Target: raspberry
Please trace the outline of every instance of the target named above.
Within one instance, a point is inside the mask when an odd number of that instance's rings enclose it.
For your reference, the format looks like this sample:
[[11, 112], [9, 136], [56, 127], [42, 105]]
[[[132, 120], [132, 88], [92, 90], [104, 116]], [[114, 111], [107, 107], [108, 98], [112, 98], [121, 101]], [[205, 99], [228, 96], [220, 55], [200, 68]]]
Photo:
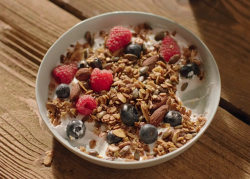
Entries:
[[170, 58], [174, 55], [179, 54], [180, 56], [181, 52], [180, 54], [180, 49], [178, 45], [174, 39], [169, 36], [166, 36], [162, 41], [162, 43], [160, 49], [160, 55], [167, 61], [165, 62], [169, 62]]
[[76, 107], [77, 111], [81, 114], [86, 116], [87, 115], [91, 114], [94, 109], [96, 109], [97, 105], [97, 104], [95, 100], [92, 96], [88, 95], [84, 95], [82, 96], [77, 100]]
[[107, 90], [109, 90], [111, 85], [113, 81], [113, 77], [111, 72], [107, 70], [101, 70], [97, 68], [95, 68], [92, 73], [90, 79], [90, 81], [91, 89], [95, 91], [96, 92], [101, 92], [103, 90], [109, 91]]
[[78, 69], [77, 64], [73, 63], [68, 63], [70, 64], [66, 64], [60, 65], [54, 68], [52, 72], [52, 75], [57, 82], [57, 83], [62, 84], [60, 83], [70, 84], [73, 79], [75, 74]]
[[131, 41], [132, 35], [132, 34], [129, 29], [119, 26], [117, 26], [112, 28], [109, 34], [106, 45], [107, 45], [108, 49], [112, 52], [114, 52], [124, 47]]

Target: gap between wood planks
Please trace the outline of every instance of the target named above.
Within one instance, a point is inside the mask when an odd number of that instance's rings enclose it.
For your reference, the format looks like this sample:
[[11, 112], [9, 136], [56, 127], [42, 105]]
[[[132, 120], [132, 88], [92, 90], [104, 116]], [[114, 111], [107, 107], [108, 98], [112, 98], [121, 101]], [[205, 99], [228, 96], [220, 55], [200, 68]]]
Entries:
[[[250, 114], [249, 114], [241, 109], [225, 100], [226, 99], [221, 98], [219, 105], [220, 107], [224, 109], [230, 113], [234, 116], [241, 120], [247, 124], [250, 125]], [[63, 2], [64, 1], [50, 0], [54, 3], [62, 8], [75, 16], [80, 19], [83, 20], [87, 18], [82, 12], [73, 7], [68, 4]], [[33, 87], [35, 86], [35, 84], [29, 80], [28, 81], [24, 78], [20, 78], [20, 75], [19, 77], [20, 79], [29, 85]], [[1, 63], [0, 66], [8, 71], [12, 69], [9, 68], [5, 65]], [[33, 63], [38, 64], [39, 62], [31, 60]], [[37, 56], [41, 58], [41, 54], [37, 54], [39, 55]], [[13, 49], [16, 51], [17, 51], [17, 49]], [[28, 51], [31, 51], [29, 48]], [[13, 74], [16, 76], [18, 75]]]
[[[231, 114], [247, 124], [250, 125], [250, 114], [249, 114], [241, 109], [238, 108], [234, 105], [225, 100], [226, 99], [220, 98], [220, 101], [219, 106], [230, 113]], [[78, 18], [82, 20], [89, 18], [85, 16], [84, 15], [81, 11], [80, 11], [72, 6], [69, 5], [69, 4], [62, 2], [64, 1], [51, 0], [50, 1], [54, 3], [63, 9], [67, 11], [72, 14]], [[207, 2], [203, 2], [207, 5], [210, 6]]]

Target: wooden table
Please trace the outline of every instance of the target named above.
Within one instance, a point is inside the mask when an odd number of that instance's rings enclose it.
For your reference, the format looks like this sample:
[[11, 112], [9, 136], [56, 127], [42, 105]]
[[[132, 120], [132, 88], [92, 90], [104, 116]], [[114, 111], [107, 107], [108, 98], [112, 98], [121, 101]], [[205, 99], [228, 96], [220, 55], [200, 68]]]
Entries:
[[[90, 0], [0, 0], [0, 178], [108, 178], [210, 178], [250, 178], [250, 137], [250, 87], [250, 67], [248, 63], [250, 58], [250, 1], [246, 0], [162, 0], [155, 1], [151, 0], [108, 0], [104, 1]], [[103, 13], [119, 10], [125, 10], [149, 12], [169, 18], [183, 25], [203, 40], [214, 56], [219, 67], [222, 83], [221, 102], [212, 124], [202, 137], [187, 151], [170, 161], [147, 169], [129, 170], [119, 170], [102, 167], [88, 162], [73, 154], [59, 143], [48, 130], [40, 117], [35, 98], [35, 86], [37, 71], [44, 55], [48, 49], [63, 33], [81, 20]], [[56, 152], [51, 167], [45, 167], [43, 164], [44, 152], [52, 149]]]

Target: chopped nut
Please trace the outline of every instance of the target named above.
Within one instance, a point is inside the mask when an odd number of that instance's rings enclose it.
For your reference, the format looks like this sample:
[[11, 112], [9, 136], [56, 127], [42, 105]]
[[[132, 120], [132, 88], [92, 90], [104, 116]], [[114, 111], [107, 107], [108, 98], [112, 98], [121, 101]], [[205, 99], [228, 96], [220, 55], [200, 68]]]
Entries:
[[95, 150], [89, 150], [87, 153], [90, 155], [94, 156], [98, 156], [100, 154]]
[[81, 148], [79, 148], [81, 152], [85, 152], [86, 154], [86, 148], [81, 146], [79, 147]]
[[135, 44], [142, 45], [143, 45], [144, 41], [144, 40], [140, 38], [136, 38], [135, 40]]
[[153, 30], [153, 28], [149, 25], [151, 24], [145, 23], [144, 24], [144, 28], [149, 30]]
[[91, 149], [95, 148], [96, 144], [96, 140], [91, 140], [89, 143], [89, 145]]
[[52, 150], [45, 152], [46, 155], [44, 159], [44, 162], [43, 162], [45, 166], [49, 166], [52, 162], [54, 154], [54, 151]]
[[140, 33], [140, 29], [137, 25], [134, 29], [135, 33], [138, 34]]

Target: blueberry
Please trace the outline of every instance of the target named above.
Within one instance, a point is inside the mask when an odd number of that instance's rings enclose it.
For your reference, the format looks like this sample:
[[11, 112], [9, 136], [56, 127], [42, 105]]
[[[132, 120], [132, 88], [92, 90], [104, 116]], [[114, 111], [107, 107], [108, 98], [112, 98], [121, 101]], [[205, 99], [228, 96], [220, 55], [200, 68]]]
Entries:
[[131, 54], [136, 55], [139, 59], [141, 54], [142, 48], [140, 45], [136, 44], [131, 44], [127, 46], [125, 50], [126, 55], [127, 54]]
[[86, 61], [84, 60], [78, 63], [78, 69], [83, 68], [89, 67], [88, 66], [88, 65]]
[[139, 132], [140, 140], [144, 143], [149, 144], [153, 143], [157, 140], [158, 136], [158, 131], [156, 127], [150, 124], [146, 124], [142, 126]]
[[106, 140], [109, 144], [118, 143], [123, 140], [121, 139], [123, 138], [117, 137], [119, 136], [114, 135], [112, 131], [109, 131], [107, 135]]
[[68, 98], [70, 94], [70, 89], [68, 85], [66, 84], [60, 84], [56, 89], [56, 94], [58, 98]]
[[186, 78], [190, 78], [194, 75], [198, 75], [200, 72], [199, 66], [195, 63], [190, 63], [186, 65], [181, 67], [180, 72], [180, 74], [181, 76]]
[[90, 65], [93, 69], [96, 68], [102, 69], [102, 61], [100, 59], [96, 58], [93, 62], [90, 63]]
[[172, 126], [174, 127], [180, 125], [181, 125], [182, 121], [182, 115], [177, 111], [171, 111], [171, 110], [167, 112], [164, 118], [164, 122], [167, 123], [168, 123]]
[[72, 140], [79, 139], [83, 138], [85, 134], [86, 128], [85, 124], [80, 120], [73, 120], [69, 122], [66, 129], [66, 133], [68, 137]]
[[133, 105], [129, 104], [123, 104], [120, 110], [120, 114], [122, 122], [126, 125], [129, 126], [134, 126], [134, 123], [139, 121], [139, 115], [136, 109]]

